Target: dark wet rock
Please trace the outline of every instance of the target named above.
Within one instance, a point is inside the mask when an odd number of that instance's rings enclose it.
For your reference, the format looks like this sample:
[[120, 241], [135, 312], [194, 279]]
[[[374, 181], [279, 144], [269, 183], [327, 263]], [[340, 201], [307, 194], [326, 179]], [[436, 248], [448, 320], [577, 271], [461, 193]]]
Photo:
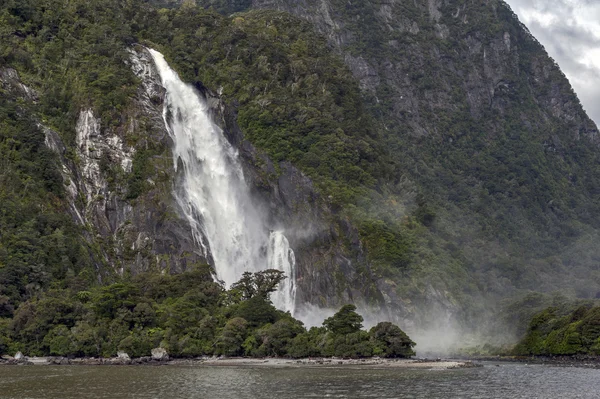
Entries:
[[52, 358], [48, 358], [47, 363], [47, 364], [52, 365], [70, 365], [72, 364], [70, 359], [65, 357], [54, 357]]

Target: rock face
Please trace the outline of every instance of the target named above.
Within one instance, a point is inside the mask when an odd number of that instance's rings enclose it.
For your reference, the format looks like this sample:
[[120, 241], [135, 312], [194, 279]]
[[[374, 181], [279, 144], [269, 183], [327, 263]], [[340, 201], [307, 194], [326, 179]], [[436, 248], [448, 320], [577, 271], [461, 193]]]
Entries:
[[[162, 120], [162, 97], [164, 93], [147, 53], [143, 49], [131, 52], [131, 67], [142, 80], [134, 102], [124, 116], [125, 122], [118, 127], [104, 128], [92, 109], [82, 109], [76, 126], [76, 149], [78, 161], [74, 162], [65, 156], [66, 149], [57, 133], [46, 128], [46, 145], [60, 155], [63, 166], [63, 178], [66, 183], [73, 217], [80, 224], [88, 227], [88, 240], [97, 251], [93, 255], [99, 271], [113, 270], [121, 273], [128, 270], [134, 273], [154, 268], [171, 272], [182, 272], [195, 263], [207, 263], [205, 259], [195, 247], [185, 222], [178, 217], [176, 206], [170, 195], [173, 189], [174, 167], [168, 160], [170, 142]], [[136, 184], [145, 186], [140, 192], [132, 193], [137, 187], [130, 182], [141, 157], [145, 163], [144, 167], [151, 170]]]
[[[84, 233], [90, 246], [90, 255], [96, 265], [100, 280], [105, 272], [129, 270], [134, 273], [155, 267], [172, 272], [181, 272], [193, 263], [207, 263], [196, 249], [188, 232], [188, 227], [184, 221], [177, 217], [177, 210], [170, 194], [173, 189], [173, 165], [168, 160], [170, 142], [162, 120], [162, 89], [159, 78], [153, 70], [148, 53], [131, 51], [131, 65], [142, 81], [132, 106], [123, 115], [124, 123], [115, 127], [104, 127], [92, 109], [81, 109], [76, 126], [75, 159], [67, 154], [67, 148], [58, 133], [40, 124], [46, 136], [45, 141], [48, 147], [58, 154], [62, 165], [62, 172], [68, 198], [69, 211], [76, 222], [86, 228]], [[20, 82], [17, 72], [11, 69], [0, 69], [0, 81], [10, 93], [28, 102], [36, 103], [38, 94]], [[141, 153], [149, 171], [141, 183], [145, 188], [134, 196], [131, 181], [138, 162], [135, 156]]]
[[22, 83], [16, 70], [11, 68], [6, 68], [2, 67], [0, 70], [0, 83], [3, 89], [7, 90], [11, 94], [30, 102], [37, 102], [38, 96], [36, 92]]
[[[439, 114], [458, 112], [462, 101], [457, 101], [456, 95], [465, 96], [472, 116], [476, 119], [484, 118], [484, 109], [495, 109], [501, 114], [515, 104], [509, 99], [511, 92], [518, 89], [515, 78], [524, 72], [528, 73], [526, 85], [543, 111], [541, 123], [553, 117], [568, 121], [573, 125], [571, 135], [587, 135], [598, 145], [598, 130], [582, 109], [558, 66], [547, 56], [538, 42], [518, 20], [503, 0], [484, 1], [480, 5], [438, 0], [418, 0], [411, 4], [395, 0], [380, 2], [368, 1], [349, 4], [345, 7], [338, 0], [253, 0], [252, 7], [285, 11], [310, 21], [329, 41], [333, 48], [342, 55], [365, 93], [372, 95], [375, 101], [385, 101], [392, 109], [385, 115], [409, 126], [411, 135], [441, 135]], [[532, 50], [536, 53], [530, 60], [523, 55]], [[485, 23], [498, 25], [491, 28]], [[383, 99], [384, 88], [388, 93]], [[369, 46], [376, 47], [370, 52]]]
[[[472, 304], [464, 303], [464, 286], [474, 298], [501, 297], [521, 289], [550, 291], [565, 286], [578, 286], [583, 297], [591, 296], [598, 285], [589, 282], [582, 271], [592, 266], [570, 255], [576, 247], [595, 254], [595, 248], [581, 243], [598, 222], [590, 218], [589, 209], [595, 209], [595, 182], [594, 172], [589, 171], [582, 156], [597, 159], [599, 135], [596, 125], [588, 118], [563, 73], [504, 1], [459, 2], [450, 0], [381, 1], [303, 0], [253, 0], [251, 8], [276, 10], [292, 14], [308, 21], [327, 39], [331, 48], [341, 56], [360, 84], [364, 99], [386, 136], [389, 148], [395, 148], [399, 180], [411, 181], [439, 211], [434, 229], [429, 232], [430, 242], [439, 249], [436, 256], [422, 255], [401, 278], [382, 278], [376, 284], [394, 314], [410, 313], [419, 308], [449, 317]], [[565, 190], [582, 193], [578, 203], [558, 203]], [[403, 279], [414, 285], [413, 293], [402, 292]], [[557, 265], [547, 261], [553, 255], [566, 259]], [[424, 267], [437, 272], [439, 277], [422, 272]], [[512, 273], [507, 271], [507, 264], [515, 265]], [[563, 233], [568, 230], [572, 232], [568, 239]], [[529, 201], [535, 197], [540, 204]]]

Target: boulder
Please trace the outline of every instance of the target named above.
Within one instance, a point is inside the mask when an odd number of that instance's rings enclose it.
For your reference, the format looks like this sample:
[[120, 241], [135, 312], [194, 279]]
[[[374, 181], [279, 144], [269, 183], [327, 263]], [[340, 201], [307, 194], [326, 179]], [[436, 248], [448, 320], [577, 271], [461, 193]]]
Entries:
[[129, 355], [126, 352], [122, 351], [118, 351], [117, 354], [117, 358], [124, 361], [130, 361], [131, 359]]
[[161, 347], [159, 347], [151, 350], [152, 359], [155, 360], [160, 361], [164, 361], [169, 360], [169, 356], [167, 350]]

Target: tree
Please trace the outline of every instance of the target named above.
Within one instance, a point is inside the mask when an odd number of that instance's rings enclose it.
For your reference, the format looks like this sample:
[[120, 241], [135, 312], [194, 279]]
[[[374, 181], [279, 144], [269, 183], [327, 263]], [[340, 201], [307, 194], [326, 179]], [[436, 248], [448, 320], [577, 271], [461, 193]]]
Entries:
[[286, 277], [283, 272], [275, 269], [270, 269], [253, 273], [248, 272], [244, 272], [241, 279], [232, 285], [230, 290], [230, 294], [235, 297], [238, 296], [243, 300], [248, 300], [256, 296], [268, 301], [271, 293], [275, 291], [280, 282], [284, 280]]
[[323, 356], [323, 348], [326, 343], [327, 330], [323, 327], [312, 327], [309, 331], [298, 335], [293, 339], [288, 349], [288, 355], [294, 358], [299, 358], [313, 356]]
[[335, 315], [326, 319], [323, 324], [328, 330], [335, 334], [339, 334], [341, 335], [355, 333], [360, 331], [362, 327], [363, 317], [356, 312], [356, 305], [348, 304], [343, 306]]
[[269, 356], [284, 356], [288, 354], [289, 347], [292, 341], [298, 334], [305, 333], [306, 331], [303, 326], [302, 322], [290, 318], [279, 320], [273, 324], [268, 324], [258, 330], [256, 333], [257, 342], [259, 346], [257, 353], [258, 355]]
[[415, 355], [413, 348], [416, 345], [400, 327], [389, 322], [380, 322], [368, 332], [376, 348], [380, 351], [382, 356], [387, 357], [410, 357]]
[[230, 356], [240, 356], [243, 352], [242, 345], [246, 339], [248, 322], [244, 319], [239, 317], [235, 317], [227, 322], [220, 335], [217, 342], [217, 353], [220, 354]]
[[267, 300], [259, 296], [256, 296], [239, 304], [234, 306], [238, 307], [235, 309], [234, 316], [243, 318], [249, 322], [254, 327], [258, 327], [270, 323], [275, 323], [281, 316], [279, 311]]
[[374, 346], [370, 339], [369, 334], [365, 331], [362, 330], [354, 333], [343, 334], [331, 334], [326, 337], [323, 349], [323, 354], [327, 356], [347, 357], [354, 358], [369, 357], [373, 355]]
[[44, 338], [43, 341], [44, 346], [48, 348], [50, 355], [65, 356], [71, 354], [73, 348], [72, 341], [73, 341], [71, 332], [65, 325], [59, 324], [52, 328]]

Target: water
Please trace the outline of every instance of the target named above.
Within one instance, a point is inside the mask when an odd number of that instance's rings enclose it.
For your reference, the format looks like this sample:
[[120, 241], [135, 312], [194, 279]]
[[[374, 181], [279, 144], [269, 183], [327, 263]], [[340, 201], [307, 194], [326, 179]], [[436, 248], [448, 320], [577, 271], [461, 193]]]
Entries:
[[273, 298], [275, 307], [294, 312], [295, 296], [295, 260], [287, 240], [281, 231], [270, 232], [249, 193], [237, 152], [225, 138], [222, 131], [211, 119], [207, 105], [192, 86], [182, 82], [176, 72], [171, 69], [161, 53], [149, 49], [166, 91], [164, 114], [165, 124], [174, 143], [173, 152], [174, 164], [178, 174], [178, 188], [175, 194], [176, 199], [190, 225], [194, 239], [206, 257], [212, 257], [218, 280], [224, 281], [227, 287], [238, 280], [245, 271], [255, 272], [269, 268], [283, 270], [288, 278]]
[[488, 398], [598, 398], [600, 394], [600, 370], [571, 367], [567, 368], [519, 364], [503, 364], [499, 367], [489, 364], [482, 368], [449, 370], [380, 369], [364, 367], [288, 367], [274, 368], [270, 367], [146, 366], [0, 366], [0, 399], [27, 398], [33, 399], [74, 398], [220, 398], [225, 399], [266, 398]]
[[279, 290], [272, 294], [271, 300], [276, 307], [282, 309], [289, 310], [294, 314], [295, 307], [296, 287], [296, 283], [295, 256], [293, 251], [290, 247], [287, 239], [281, 231], [275, 231], [270, 234], [268, 249], [268, 263], [270, 268], [283, 271], [287, 277], [280, 285]]

